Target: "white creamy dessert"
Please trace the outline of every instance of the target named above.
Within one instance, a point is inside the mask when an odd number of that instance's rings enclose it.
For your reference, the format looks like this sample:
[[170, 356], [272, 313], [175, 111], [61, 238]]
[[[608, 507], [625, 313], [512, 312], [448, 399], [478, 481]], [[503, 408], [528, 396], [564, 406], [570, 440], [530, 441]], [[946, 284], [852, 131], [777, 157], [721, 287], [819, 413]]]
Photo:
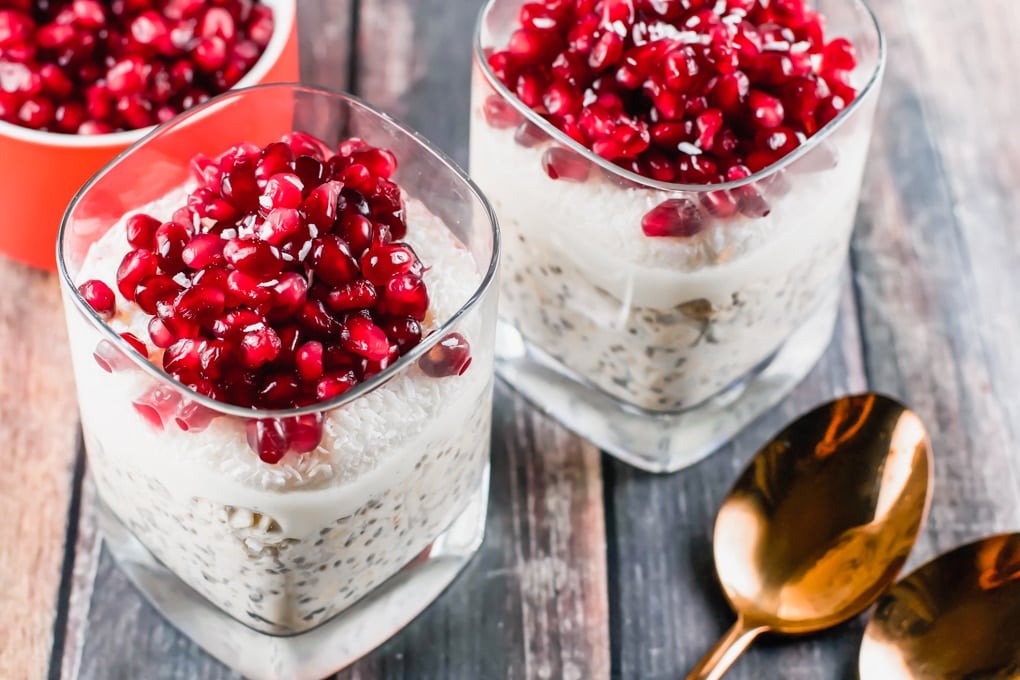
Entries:
[[528, 147], [515, 142], [515, 128], [493, 128], [482, 113], [491, 88], [482, 81], [473, 86], [470, 172], [499, 214], [503, 233], [504, 275], [499, 314], [529, 341], [588, 382], [625, 403], [651, 411], [668, 412], [694, 407], [740, 379], [776, 352], [786, 338], [832, 297], [844, 264], [867, 150], [867, 130], [839, 144], [844, 151], [833, 168], [810, 172], [804, 167], [817, 159], [806, 158], [786, 171], [785, 180], [796, 187], [784, 196], [765, 192], [771, 211], [764, 218], [732, 217], [720, 220], [705, 216], [706, 229], [689, 238], [650, 238], [641, 232], [643, 215], [673, 196], [660, 191], [622, 186], [594, 167], [586, 181], [554, 180], [543, 170], [543, 153], [555, 144], [548, 140]]
[[[153, 385], [152, 378], [135, 369], [106, 373], [93, 358], [100, 335], [69, 303], [68, 316], [89, 463], [101, 497], [143, 544], [173, 572], [220, 608], [255, 629], [278, 635], [309, 630], [347, 608], [421, 554], [462, 511], [479, 488], [488, 462], [491, 397], [491, 348], [472, 342], [473, 367], [460, 375], [438, 379], [425, 375], [416, 364], [397, 371], [393, 378], [347, 405], [325, 414], [322, 442], [312, 453], [289, 453], [276, 465], [263, 464], [247, 444], [244, 423], [233, 417], [217, 417], [206, 430], [186, 432], [170, 425], [160, 433], [138, 415], [131, 403]], [[407, 200], [407, 238], [428, 268], [424, 275], [431, 301], [425, 332], [436, 328], [458, 311], [475, 292], [479, 276], [473, 258], [439, 219], [416, 200]], [[91, 279], [111, 281], [127, 247], [122, 220], [91, 248], [76, 283]], [[115, 330], [146, 338], [147, 314], [117, 294], [118, 315], [108, 323]], [[146, 212], [165, 220], [184, 193], [147, 206]], [[456, 330], [471, 342], [480, 331], [475, 317], [468, 317]]]

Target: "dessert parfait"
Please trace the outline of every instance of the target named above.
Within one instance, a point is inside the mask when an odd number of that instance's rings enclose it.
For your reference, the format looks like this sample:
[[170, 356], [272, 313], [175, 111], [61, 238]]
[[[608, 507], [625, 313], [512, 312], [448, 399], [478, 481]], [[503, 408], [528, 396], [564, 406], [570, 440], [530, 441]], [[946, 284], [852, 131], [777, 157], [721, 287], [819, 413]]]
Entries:
[[[487, 483], [495, 298], [487, 293], [494, 276], [496, 236], [485, 204], [463, 175], [411, 134], [352, 99], [281, 85], [239, 92], [199, 109], [140, 143], [86, 187], [66, 215], [61, 248], [67, 312], [90, 472], [108, 513], [168, 571], [234, 622], [212, 637], [235, 641], [214, 653], [252, 677], [322, 677], [369, 650], [425, 607], [464, 563], [439, 580], [431, 576], [394, 609], [354, 608], [379, 633], [369, 644], [338, 638], [305, 659], [292, 640], [341, 618], [368, 595], [384, 592], [394, 574], [442, 555], [441, 537], [457, 522], [471, 527], [468, 555], [479, 545]], [[304, 112], [318, 122], [317, 136], [301, 130]], [[202, 645], [210, 639], [185, 628]], [[291, 120], [298, 131], [278, 133]], [[273, 648], [273, 659], [255, 662]]]
[[856, 208], [882, 66], [882, 40], [871, 14], [856, 0], [829, 0], [814, 6], [801, 0], [544, 0], [537, 2], [489, 1], [478, 28], [472, 103], [471, 170], [504, 224], [505, 268], [497, 370], [529, 398], [604, 448], [650, 470], [674, 470], [708, 453], [783, 395], [814, 365], [832, 335], [840, 280]]

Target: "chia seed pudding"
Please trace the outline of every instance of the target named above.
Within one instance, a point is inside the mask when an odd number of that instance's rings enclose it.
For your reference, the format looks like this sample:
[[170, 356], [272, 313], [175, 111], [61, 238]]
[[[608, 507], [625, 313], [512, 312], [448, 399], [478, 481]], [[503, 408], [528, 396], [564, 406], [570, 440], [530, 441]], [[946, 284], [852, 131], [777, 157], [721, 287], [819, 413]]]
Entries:
[[[585, 382], [630, 407], [656, 413], [675, 413], [700, 405], [765, 364], [797, 329], [834, 302], [853, 224], [870, 133], [868, 124], [847, 126], [779, 169], [770, 170], [836, 117], [856, 95], [853, 47], [845, 38], [822, 38], [822, 18], [799, 1], [784, 4], [730, 0], [714, 3], [639, 3], [628, 0], [490, 4], [499, 35], [481, 38], [485, 63], [476, 63], [472, 91], [471, 172], [499, 215], [503, 229], [504, 277], [499, 314], [529, 342]], [[832, 90], [807, 110], [802, 91], [807, 84]], [[769, 71], [775, 58], [790, 62], [782, 75]], [[795, 6], [803, 14], [797, 19], [781, 14]]]
[[[148, 549], [186, 583], [231, 616], [257, 630], [272, 634], [302, 633], [340, 613], [423, 553], [465, 508], [482, 483], [488, 463], [492, 380], [491, 349], [485, 346], [480, 319], [469, 316], [418, 361], [387, 371], [386, 361], [376, 363], [382, 383], [342, 406], [322, 411], [320, 438], [298, 453], [292, 437], [280, 452], [253, 435], [252, 420], [225, 415], [196, 426], [168, 418], [164, 427], [154, 427], [149, 409], [139, 408], [139, 395], [152, 393], [153, 378], [134, 366], [114, 368], [98, 356], [99, 335], [83, 316], [66, 305], [89, 464], [101, 499]], [[425, 265], [420, 275], [428, 291], [428, 308], [421, 321], [421, 336], [443, 327], [473, 296], [480, 276], [473, 258], [442, 221], [417, 200], [401, 196], [406, 235], [401, 238]], [[131, 218], [124, 218], [91, 246], [76, 282], [122, 280]], [[115, 332], [145, 339], [149, 360], [158, 365], [172, 349], [153, 349], [149, 343], [152, 315], [116, 291], [116, 312], [105, 321]], [[143, 211], [160, 222], [170, 219], [192, 186], [145, 207]], [[470, 347], [470, 356], [448, 371], [442, 353], [454, 335], [460, 348]], [[343, 324], [353, 330], [353, 312]]]

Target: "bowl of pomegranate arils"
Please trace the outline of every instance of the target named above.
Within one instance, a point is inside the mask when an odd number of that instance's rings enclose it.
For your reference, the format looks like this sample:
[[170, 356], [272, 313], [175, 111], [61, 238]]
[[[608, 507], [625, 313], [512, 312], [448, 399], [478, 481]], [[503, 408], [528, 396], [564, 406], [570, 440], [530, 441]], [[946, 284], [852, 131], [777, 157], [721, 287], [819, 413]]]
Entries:
[[114, 157], [157, 125], [231, 88], [298, 80], [296, 0], [0, 0], [0, 156], [6, 160], [0, 172], [0, 200], [8, 207], [0, 231], [0, 254], [42, 268], [54, 270], [53, 245], [63, 211], [81, 185]]
[[86, 184], [70, 206], [60, 229], [58, 259], [89, 469], [97, 489], [106, 541], [119, 564], [166, 618], [213, 655], [251, 679], [321, 679], [357, 659], [398, 631], [441, 593], [481, 545], [486, 514], [497, 293], [498, 232], [491, 208], [467, 176], [420, 136], [349, 96], [293, 85], [267, 85], [227, 93], [167, 123], [120, 155]]
[[651, 472], [675, 471], [707, 456], [789, 392], [815, 364], [830, 341], [885, 60], [885, 41], [872, 13], [858, 0], [490, 0], [482, 11], [476, 36], [471, 119], [471, 173], [491, 202], [503, 227], [505, 268], [497, 340], [497, 372], [541, 408], [615, 456]]

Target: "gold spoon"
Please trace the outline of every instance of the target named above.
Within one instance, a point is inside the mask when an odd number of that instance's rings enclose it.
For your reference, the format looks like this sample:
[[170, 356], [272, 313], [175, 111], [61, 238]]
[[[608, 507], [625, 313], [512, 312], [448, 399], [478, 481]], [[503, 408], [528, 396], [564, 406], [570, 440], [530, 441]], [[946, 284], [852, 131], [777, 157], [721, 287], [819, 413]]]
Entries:
[[914, 413], [895, 400], [876, 394], [842, 397], [805, 414], [773, 438], [751, 461], [725, 500], [717, 518], [713, 537], [716, 570], [725, 595], [739, 617], [731, 629], [688, 675], [688, 680], [718, 680], [757, 636], [765, 632], [804, 634], [835, 626], [862, 612], [892, 583], [905, 562], [927, 514], [931, 487], [931, 449], [923, 423]]
[[922, 566], [889, 590], [879, 601], [874, 615], [866, 629], [860, 655], [860, 678], [887, 680], [1001, 680], [1020, 677], [1020, 532], [992, 537], [953, 550]]

